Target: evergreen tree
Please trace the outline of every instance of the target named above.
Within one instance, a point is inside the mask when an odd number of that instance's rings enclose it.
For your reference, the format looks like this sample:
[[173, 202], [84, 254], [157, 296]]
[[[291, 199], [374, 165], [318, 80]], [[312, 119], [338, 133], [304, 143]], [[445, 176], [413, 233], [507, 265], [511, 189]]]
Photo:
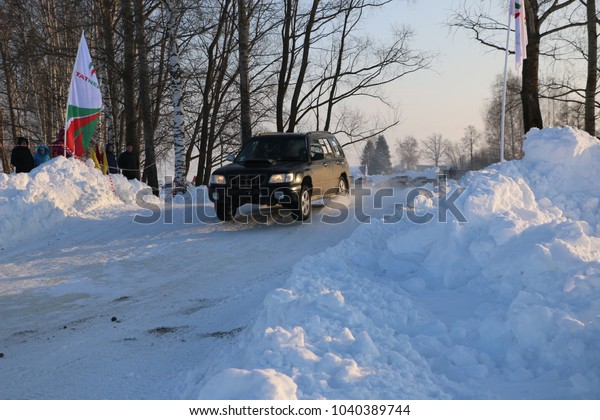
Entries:
[[374, 164], [375, 168], [373, 173], [382, 174], [389, 173], [391, 170], [391, 156], [388, 143], [383, 135], [380, 135], [376, 142], [374, 156]]
[[361, 164], [361, 171], [365, 173], [365, 166], [368, 166], [368, 174], [383, 174], [391, 172], [391, 156], [388, 144], [384, 136], [380, 135], [377, 140], [372, 139], [367, 141], [362, 153], [360, 162]]
[[372, 166], [373, 162], [373, 158], [375, 151], [375, 147], [372, 140], [368, 140], [364, 148], [363, 149], [360, 161], [361, 166], [360, 168], [362, 173], [365, 173], [366, 166], [368, 166], [368, 170], [370, 174], [374, 174]]

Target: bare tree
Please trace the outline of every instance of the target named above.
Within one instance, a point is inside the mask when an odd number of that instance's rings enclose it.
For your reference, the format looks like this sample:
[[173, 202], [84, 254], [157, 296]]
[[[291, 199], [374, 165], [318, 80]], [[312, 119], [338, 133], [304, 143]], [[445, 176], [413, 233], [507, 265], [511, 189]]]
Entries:
[[400, 162], [400, 166], [402, 170], [415, 170], [417, 166], [420, 154], [419, 147], [417, 139], [413, 136], [408, 136], [403, 140], [397, 142], [396, 149], [396, 153], [398, 157]]
[[238, 43], [239, 57], [240, 96], [241, 120], [241, 136], [242, 144], [246, 144], [252, 136], [252, 127], [250, 103], [251, 103], [250, 96], [249, 57], [250, 52], [249, 41], [249, 19], [246, 4], [246, 0], [238, 0], [238, 25], [239, 39]]
[[143, 126], [144, 150], [145, 153], [144, 166], [142, 173], [142, 180], [146, 182], [152, 189], [154, 195], [159, 196], [159, 190], [154, 143], [154, 128], [152, 118], [152, 106], [150, 98], [150, 80], [148, 58], [148, 49], [145, 31], [145, 19], [146, 11], [144, 7], [144, 0], [134, 0], [136, 35], [136, 47], [138, 51], [138, 62], [140, 110]]
[[[10, 131], [13, 143], [17, 139], [17, 115], [15, 107], [14, 91], [15, 87], [14, 76], [13, 61], [11, 58], [11, 42], [13, 38], [13, 26], [16, 22], [15, 16], [18, 12], [18, 3], [14, 2], [10, 2], [9, 4], [5, 4], [3, 9], [0, 13], [0, 57], [2, 61], [2, 69], [4, 77], [4, 92], [6, 106], [2, 106], [0, 110], [2, 122], [4, 122], [4, 110], [7, 109], [10, 122]], [[2, 143], [0, 144], [1, 150], [3, 169], [4, 173], [9, 173], [11, 170], [7, 151], [4, 146], [4, 124], [2, 124]]]
[[114, 0], [102, 0], [101, 6], [97, 7], [98, 11], [101, 39], [102, 39], [101, 58], [98, 62], [103, 101], [103, 112], [105, 119], [105, 123], [108, 143], [116, 144], [116, 150], [120, 150], [117, 140], [115, 129], [115, 124], [117, 120], [117, 85], [116, 62], [116, 54], [114, 46], [114, 26], [115, 6]]
[[480, 140], [481, 135], [477, 129], [472, 125], [470, 125], [465, 128], [464, 137], [461, 139], [463, 147], [467, 150], [469, 158], [469, 167], [472, 171], [474, 168], [474, 155], [475, 147]]
[[[591, 133], [596, 133], [596, 116], [600, 103], [597, 99], [598, 78], [597, 31], [599, 21], [596, 15], [596, 2], [580, 0], [577, 7], [573, 6], [565, 20], [574, 24], [574, 26], [556, 33], [549, 39], [555, 46], [546, 53], [552, 60], [550, 68], [553, 74], [541, 83], [541, 97], [550, 100], [550, 110], [559, 109], [558, 115], [568, 116], [570, 121], [565, 120], [559, 121], [556, 113], [552, 114], [550, 121], [555, 124], [572, 124], [577, 121], [579, 127]], [[579, 113], [580, 109], [585, 114], [580, 123], [578, 118], [573, 119], [574, 112]], [[576, 23], [585, 22], [585, 28]]]
[[580, 0], [586, 5], [587, 19], [588, 50], [587, 71], [587, 79], [585, 93], [585, 130], [592, 136], [596, 136], [596, 100], [598, 80], [598, 32], [597, 30], [599, 21], [596, 12], [596, 0]]
[[135, 30], [131, 0], [121, 0], [121, 6], [120, 11], [123, 28], [123, 63], [122, 80], [124, 89], [123, 92], [123, 99], [125, 123], [125, 143], [133, 145], [133, 152], [138, 156], [140, 152], [139, 143], [137, 137], [137, 121], [135, 113], [135, 79], [134, 75], [135, 69]]
[[424, 155], [429, 158], [433, 161], [435, 166], [439, 166], [440, 161], [443, 156], [447, 153], [449, 145], [449, 141], [443, 138], [441, 134], [434, 133], [426, 138], [422, 143], [424, 151]]
[[[4, 130], [0, 130], [0, 162], [2, 165], [2, 171], [6, 173], [11, 173], [11, 168], [6, 149], [4, 144]], [[4, 126], [3, 125], [3, 114], [0, 110], [0, 127]]]
[[206, 48], [206, 68], [203, 72], [204, 76], [201, 110], [198, 114], [197, 125], [199, 132], [196, 144], [191, 143], [190, 147], [194, 146], [199, 150], [196, 180], [196, 185], [207, 184], [211, 173], [213, 162], [213, 153], [216, 153], [215, 145], [232, 121], [237, 120], [239, 125], [239, 100], [233, 105], [230, 95], [232, 88], [238, 79], [239, 65], [234, 60], [237, 49], [236, 16], [236, 2], [229, 0], [224, 0], [218, 7], [219, 15], [212, 28], [206, 35], [206, 40], [208, 44]]
[[[507, 78], [507, 89], [505, 110], [506, 114], [505, 123], [505, 156], [508, 160], [515, 159], [520, 159], [523, 155], [522, 148], [524, 136], [522, 109], [522, 102], [520, 94], [520, 79], [515, 75], [510, 72]], [[484, 117], [485, 130], [484, 137], [487, 144], [485, 156], [491, 156], [494, 163], [500, 160], [500, 139], [502, 103], [502, 95], [503, 75], [498, 75], [495, 82], [491, 87], [491, 93], [490, 98], [484, 109]]]
[[[463, 169], [467, 167], [467, 162], [469, 159], [465, 153], [465, 149], [463, 145], [454, 142], [450, 142], [446, 155], [449, 160], [450, 164], [455, 168], [461, 168]], [[473, 162], [473, 160], [471, 157], [470, 161]]]
[[[278, 61], [276, 119], [278, 130], [294, 131], [298, 126], [303, 124], [329, 131], [339, 130], [342, 125], [350, 126], [339, 119], [349, 114], [343, 105], [351, 98], [361, 97], [367, 100], [374, 100], [393, 108], [386, 100], [382, 92], [384, 86], [408, 74], [427, 68], [432, 60], [429, 55], [412, 49], [410, 44], [413, 34], [409, 28], [395, 29], [387, 44], [378, 44], [371, 39], [357, 34], [359, 24], [369, 10], [385, 6], [390, 0], [312, 1], [309, 8], [305, 11], [297, 0], [286, 0], [281, 35], [282, 55]], [[344, 131], [349, 137], [365, 139], [397, 124], [396, 120], [383, 127], [372, 126], [359, 128], [367, 135], [362, 136]], [[288, 102], [288, 91], [292, 92]]]
[[319, 27], [315, 28], [316, 21], [320, 0], [313, 0], [308, 16], [305, 28], [304, 28], [301, 58], [299, 65], [299, 69], [292, 95], [289, 113], [289, 117], [288, 132], [293, 132], [298, 121], [297, 119], [300, 96], [308, 67], [311, 47], [312, 43], [311, 38], [314, 35], [313, 30], [318, 30]]

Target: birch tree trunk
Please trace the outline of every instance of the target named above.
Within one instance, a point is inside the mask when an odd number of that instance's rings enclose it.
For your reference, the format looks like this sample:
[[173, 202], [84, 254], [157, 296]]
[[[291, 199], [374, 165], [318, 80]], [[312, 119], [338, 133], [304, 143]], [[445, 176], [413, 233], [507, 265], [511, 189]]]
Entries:
[[174, 146], [175, 168], [174, 181], [176, 186], [183, 187], [185, 184], [185, 171], [186, 167], [185, 142], [184, 132], [185, 128], [184, 123], [184, 112], [182, 104], [181, 79], [181, 70], [179, 60], [177, 41], [176, 35], [177, 31], [177, 16], [178, 5], [177, 0], [166, 0], [167, 26], [167, 30], [169, 41], [169, 72], [171, 80], [173, 111], [173, 132]]

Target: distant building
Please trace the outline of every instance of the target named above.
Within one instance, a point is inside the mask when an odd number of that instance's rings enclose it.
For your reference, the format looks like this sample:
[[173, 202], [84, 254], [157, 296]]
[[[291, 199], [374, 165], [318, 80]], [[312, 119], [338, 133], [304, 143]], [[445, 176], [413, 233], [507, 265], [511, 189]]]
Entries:
[[426, 171], [431, 168], [435, 166], [436, 165], [430, 164], [428, 165], [416, 165], [416, 172], [422, 172]]

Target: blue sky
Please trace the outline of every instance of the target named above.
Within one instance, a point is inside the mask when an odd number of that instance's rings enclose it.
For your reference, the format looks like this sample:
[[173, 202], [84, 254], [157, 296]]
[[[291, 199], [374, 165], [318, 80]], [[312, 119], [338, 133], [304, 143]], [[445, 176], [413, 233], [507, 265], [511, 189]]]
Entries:
[[[504, 71], [504, 53], [485, 48], [470, 38], [466, 31], [450, 32], [445, 24], [451, 12], [451, 6], [457, 0], [418, 0], [414, 1], [394, 0], [393, 3], [371, 16], [366, 23], [365, 29], [378, 38], [385, 37], [392, 26], [407, 24], [415, 30], [414, 47], [434, 53], [437, 57], [431, 69], [407, 76], [388, 88], [387, 95], [399, 105], [401, 124], [385, 134], [392, 152], [396, 141], [412, 134], [420, 140], [434, 133], [439, 133], [453, 141], [459, 141], [466, 126], [473, 125], [479, 129], [483, 129], [482, 112], [486, 99], [490, 96], [490, 88], [496, 77]], [[509, 70], [514, 68], [514, 55], [509, 60]], [[503, 19], [504, 12], [500, 11], [499, 19]]]

